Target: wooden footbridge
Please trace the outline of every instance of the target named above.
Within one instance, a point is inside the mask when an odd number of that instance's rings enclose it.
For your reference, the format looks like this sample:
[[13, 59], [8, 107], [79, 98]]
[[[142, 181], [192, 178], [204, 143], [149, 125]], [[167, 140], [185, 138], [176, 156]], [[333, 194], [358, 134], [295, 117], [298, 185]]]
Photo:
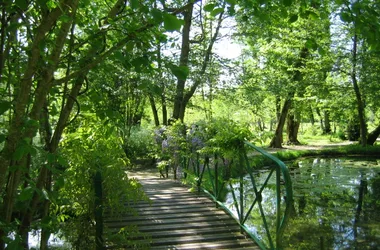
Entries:
[[[205, 191], [198, 194], [189, 191], [187, 187], [171, 179], [160, 178], [159, 174], [156, 169], [130, 173], [129, 176], [137, 178], [143, 186], [145, 192], [151, 201], [138, 202], [132, 206], [139, 212], [137, 216], [128, 215], [115, 218], [106, 215], [104, 224], [114, 232], [127, 226], [136, 225], [138, 231], [146, 235], [146, 237], [127, 235], [126, 240], [131, 239], [138, 243], [150, 243], [145, 245], [141, 244], [133, 245], [126, 242], [107, 248], [120, 249], [260, 249], [282, 249], [282, 240], [293, 205], [292, 185], [289, 172], [284, 163], [260, 148], [255, 146], [248, 142], [244, 142], [238, 153], [227, 160], [222, 156], [214, 155], [206, 155], [201, 157], [198, 153], [182, 159], [179, 168], [186, 174], [183, 178], [191, 177], [197, 189]], [[233, 199], [233, 207], [235, 219], [220, 200], [226, 190]], [[249, 232], [248, 227], [259, 226], [258, 235]], [[233, 169], [236, 175], [230, 174]], [[225, 209], [217, 208], [216, 204]], [[259, 153], [262, 158], [257, 158]], [[268, 193], [272, 194], [269, 199]]]
[[[105, 218], [105, 225], [112, 230], [117, 231], [128, 225], [137, 225], [139, 231], [147, 235], [148, 237], [140, 240], [151, 243], [141, 248], [152, 249], [260, 249], [249, 236], [241, 233], [241, 229], [236, 220], [226, 213], [221, 209], [216, 208], [215, 203], [204, 195], [190, 192], [187, 187], [173, 180], [160, 178], [156, 170], [134, 172], [130, 173], [131, 176], [137, 178], [143, 186], [145, 192], [152, 202], [143, 202], [137, 203], [134, 207], [138, 212], [138, 216], [130, 216], [119, 218]], [[125, 245], [116, 247], [117, 249], [130, 248]]]

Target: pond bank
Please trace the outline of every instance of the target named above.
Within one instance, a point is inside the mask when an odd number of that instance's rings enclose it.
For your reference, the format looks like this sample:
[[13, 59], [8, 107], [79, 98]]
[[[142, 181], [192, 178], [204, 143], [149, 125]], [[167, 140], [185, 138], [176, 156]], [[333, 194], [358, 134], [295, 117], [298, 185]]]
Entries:
[[326, 145], [287, 145], [282, 148], [264, 148], [265, 150], [274, 155], [280, 159], [284, 161], [293, 160], [301, 157], [316, 156], [332, 157], [333, 156], [359, 156], [380, 157], [380, 145], [371, 146], [363, 147], [355, 142], [344, 141], [340, 143], [334, 143]]

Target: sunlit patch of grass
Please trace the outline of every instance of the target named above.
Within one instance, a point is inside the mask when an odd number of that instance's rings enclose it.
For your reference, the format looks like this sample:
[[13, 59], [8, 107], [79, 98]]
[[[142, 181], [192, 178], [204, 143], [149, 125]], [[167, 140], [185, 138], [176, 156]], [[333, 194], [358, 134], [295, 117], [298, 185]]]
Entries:
[[325, 145], [333, 144], [341, 142], [343, 142], [344, 141], [337, 136], [338, 135], [333, 134], [329, 135], [328, 134], [324, 135], [320, 135], [304, 134], [299, 136], [299, 139], [302, 145], [314, 145], [318, 146]]
[[334, 156], [363, 156], [380, 157], [380, 145], [370, 146], [364, 147], [357, 144], [347, 145], [332, 148], [328, 148], [317, 150], [296, 150], [278, 151], [275, 156], [284, 161], [296, 159], [301, 157], [316, 156], [327, 156], [325, 157]]

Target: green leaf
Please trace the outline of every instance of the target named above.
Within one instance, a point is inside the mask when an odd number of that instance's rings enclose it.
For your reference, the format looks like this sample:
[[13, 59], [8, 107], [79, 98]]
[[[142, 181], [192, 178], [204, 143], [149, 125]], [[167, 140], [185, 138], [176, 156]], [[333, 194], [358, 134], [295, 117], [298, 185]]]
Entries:
[[138, 8], [139, 8], [139, 0], [130, 0], [130, 7], [134, 10]]
[[340, 13], [340, 19], [344, 22], [349, 22], [351, 21], [351, 17], [349, 13], [345, 12], [341, 12], [343, 13]]
[[163, 14], [160, 10], [156, 9], [153, 9], [151, 12], [152, 15], [154, 20], [158, 23], [161, 23], [163, 20]]
[[63, 15], [61, 16], [60, 16], [59, 20], [65, 23], [69, 22], [71, 19], [72, 18], [67, 15]]
[[132, 52], [134, 47], [134, 43], [130, 41], [126, 44], [126, 48], [125, 46], [127, 52]]
[[229, 6], [228, 9], [228, 13], [230, 16], [234, 16], [236, 12], [234, 6]]
[[319, 18], [318, 14], [314, 12], [310, 11], [309, 14], [309, 19], [314, 20], [318, 20]]
[[292, 4], [292, 0], [283, 0], [283, 4], [286, 6], [291, 6]]
[[140, 57], [136, 58], [131, 62], [132, 64], [135, 68], [136, 72], [140, 73], [142, 70], [144, 65], [145, 66], [149, 66], [149, 59], [145, 56]]
[[231, 5], [236, 5], [236, 0], [226, 0], [227, 3]]
[[11, 102], [5, 101], [0, 101], [0, 115], [4, 114], [5, 112], [11, 108]]
[[22, 144], [18, 146], [13, 154], [13, 160], [16, 160], [17, 161], [21, 159], [24, 155], [28, 154], [29, 150], [28, 151], [28, 146], [24, 143], [22, 143]]
[[65, 183], [65, 181], [63, 177], [61, 176], [58, 178], [57, 179], [54, 184], [54, 188], [58, 190], [59, 189], [63, 187]]
[[63, 157], [59, 155], [58, 154], [57, 159], [58, 163], [62, 166], [68, 166], [68, 164], [67, 160]]
[[16, 0], [15, 3], [20, 9], [25, 10], [27, 9], [28, 5], [28, 1], [26, 0]]
[[41, 190], [41, 192], [42, 190], [41, 195], [45, 200], [50, 200], [49, 197], [48, 192], [44, 189]]
[[49, 164], [50, 162], [50, 164], [55, 162], [56, 158], [56, 155], [53, 153], [48, 153], [47, 156], [47, 160]]
[[208, 4], [203, 7], [203, 10], [207, 12], [210, 12], [214, 9], [215, 5], [216, 4], [210, 3], [212, 4]]
[[50, 0], [46, 2], [47, 7], [51, 10], [57, 7], [57, 5], [54, 0]]
[[214, 10], [210, 12], [210, 15], [215, 17], [216, 16], [224, 11], [224, 8], [218, 8], [214, 9]]
[[306, 48], [315, 50], [316, 48], [317, 50], [318, 46], [317, 42], [313, 39], [308, 39], [305, 44]]
[[157, 85], [154, 85], [150, 86], [150, 89], [153, 94], [160, 95], [162, 94], [162, 89]]
[[318, 48], [318, 52], [321, 56], [325, 56], [326, 55], [326, 51], [321, 47]]
[[184, 24], [184, 20], [180, 19], [173, 15], [167, 14], [164, 13], [163, 17], [164, 21], [164, 28], [168, 31], [180, 31], [181, 26]]
[[145, 82], [143, 82], [137, 86], [137, 89], [142, 90], [146, 90], [148, 87], [148, 83], [144, 81]]
[[294, 15], [292, 15], [289, 19], [289, 23], [293, 23], [297, 21], [298, 19], [298, 15], [296, 14]]
[[26, 187], [26, 188], [22, 190], [18, 198], [20, 201], [24, 201], [31, 200], [34, 192], [35, 191], [31, 188], [33, 187]]
[[0, 143], [4, 142], [6, 140], [6, 136], [2, 134], [0, 134]]
[[174, 65], [170, 67], [171, 70], [174, 75], [180, 80], [186, 80], [189, 73], [189, 68], [186, 66], [176, 66]]

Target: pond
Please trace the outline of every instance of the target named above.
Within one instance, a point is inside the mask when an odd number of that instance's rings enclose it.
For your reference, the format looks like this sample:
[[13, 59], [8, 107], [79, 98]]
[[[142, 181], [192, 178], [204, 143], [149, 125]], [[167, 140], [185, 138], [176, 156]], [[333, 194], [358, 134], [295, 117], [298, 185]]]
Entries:
[[[294, 198], [293, 212], [283, 238], [284, 249], [379, 249], [380, 245], [380, 160], [372, 159], [318, 159], [305, 159], [289, 164], [293, 186]], [[258, 214], [252, 214], [247, 222], [247, 226], [254, 235], [265, 242], [262, 221]], [[263, 190], [263, 207], [270, 210], [269, 204], [275, 203], [275, 189], [273, 184]], [[229, 191], [224, 204], [234, 212], [233, 199]], [[264, 180], [267, 174], [264, 170], [255, 174], [259, 182]], [[245, 203], [249, 206], [251, 198], [248, 194], [245, 198]]]

